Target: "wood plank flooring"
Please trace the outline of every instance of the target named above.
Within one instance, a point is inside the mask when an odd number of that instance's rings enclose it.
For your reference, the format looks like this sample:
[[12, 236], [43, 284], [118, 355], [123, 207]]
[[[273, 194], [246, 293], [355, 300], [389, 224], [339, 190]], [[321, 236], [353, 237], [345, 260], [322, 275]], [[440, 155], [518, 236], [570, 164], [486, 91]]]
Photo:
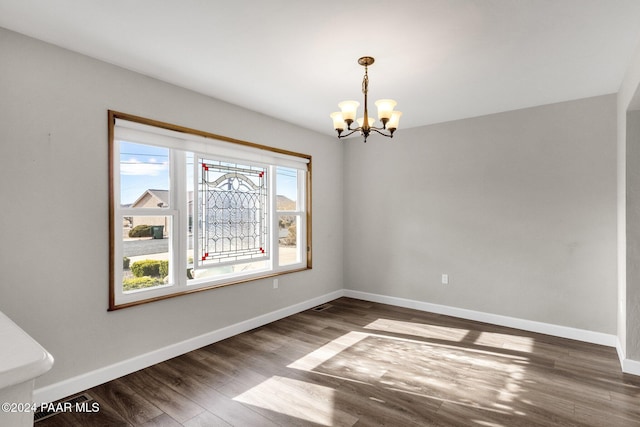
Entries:
[[308, 310], [85, 391], [99, 404], [99, 412], [64, 412], [35, 423], [35, 427], [70, 426], [208, 426], [399, 426], [640, 426], [640, 377], [621, 373], [616, 351], [610, 348], [349, 298], [339, 298], [323, 311]]

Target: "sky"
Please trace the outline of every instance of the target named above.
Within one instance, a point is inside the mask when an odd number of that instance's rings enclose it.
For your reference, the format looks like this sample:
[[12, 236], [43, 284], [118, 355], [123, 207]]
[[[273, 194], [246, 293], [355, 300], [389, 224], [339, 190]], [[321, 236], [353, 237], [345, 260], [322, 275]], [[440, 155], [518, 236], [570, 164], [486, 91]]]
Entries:
[[125, 142], [120, 142], [120, 174], [121, 204], [131, 204], [148, 189], [154, 189], [169, 190], [169, 149], [164, 148]]
[[[141, 196], [148, 189], [169, 190], [169, 149], [165, 148], [120, 141], [120, 183], [121, 205], [131, 204]], [[283, 195], [292, 200], [296, 200], [296, 170], [286, 168], [279, 168], [277, 178], [278, 194]]]

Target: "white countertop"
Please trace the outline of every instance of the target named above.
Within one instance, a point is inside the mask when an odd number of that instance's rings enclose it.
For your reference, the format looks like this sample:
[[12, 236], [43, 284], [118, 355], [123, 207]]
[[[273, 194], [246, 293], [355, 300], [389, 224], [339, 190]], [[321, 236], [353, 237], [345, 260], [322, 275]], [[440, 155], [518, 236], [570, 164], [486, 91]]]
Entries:
[[48, 371], [53, 366], [53, 357], [39, 344], [5, 315], [0, 311], [0, 389], [8, 387], [28, 381], [37, 377]]

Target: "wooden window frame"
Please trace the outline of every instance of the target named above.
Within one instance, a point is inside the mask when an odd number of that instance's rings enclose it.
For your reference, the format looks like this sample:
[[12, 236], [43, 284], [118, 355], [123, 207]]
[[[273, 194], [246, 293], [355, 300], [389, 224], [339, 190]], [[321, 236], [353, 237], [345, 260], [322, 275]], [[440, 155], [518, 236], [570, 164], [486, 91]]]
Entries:
[[[109, 261], [110, 265], [109, 276], [109, 311], [130, 307], [184, 295], [213, 289], [307, 270], [312, 268], [312, 214], [311, 209], [312, 191], [312, 157], [308, 155], [245, 141], [142, 117], [108, 109], [109, 183]], [[222, 283], [218, 282], [210, 285], [201, 283], [191, 287], [183, 285], [176, 287], [175, 292], [144, 298], [144, 292], [137, 293], [142, 297], [133, 301], [118, 301], [116, 286], [123, 286], [116, 283], [121, 276], [115, 269], [122, 268], [122, 260], [116, 260], [116, 239], [121, 239], [117, 233], [123, 233], [117, 227], [120, 198], [115, 182], [117, 172], [116, 163], [120, 161], [119, 153], [115, 153], [116, 123], [118, 119], [177, 133], [185, 136], [229, 144], [246, 149], [253, 150], [257, 153], [261, 151], [302, 159], [307, 165], [304, 182], [304, 200], [299, 202], [303, 208], [295, 214], [304, 216], [305, 224], [304, 229], [305, 247], [298, 248], [301, 254], [301, 262], [290, 269], [272, 265], [270, 270], [256, 275], [234, 277]], [[273, 224], [282, 212], [272, 203], [269, 212]], [[179, 230], [177, 238], [183, 237], [184, 230], [173, 227]], [[208, 155], [215, 155], [215, 149], [206, 153]], [[271, 236], [278, 231], [270, 230]]]

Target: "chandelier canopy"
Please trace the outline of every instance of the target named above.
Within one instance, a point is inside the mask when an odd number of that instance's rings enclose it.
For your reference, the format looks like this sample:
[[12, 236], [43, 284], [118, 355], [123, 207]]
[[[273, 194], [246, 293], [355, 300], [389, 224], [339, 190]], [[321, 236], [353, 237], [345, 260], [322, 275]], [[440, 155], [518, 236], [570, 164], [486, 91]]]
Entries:
[[[368, 67], [374, 63], [374, 57], [365, 56], [358, 59], [358, 63], [366, 68], [362, 83], [362, 91], [364, 95], [364, 116], [357, 119], [358, 127], [353, 129], [351, 127], [357, 114], [357, 109], [360, 104], [356, 101], [344, 101], [338, 104], [341, 111], [331, 113], [330, 116], [333, 120], [334, 129], [338, 132], [338, 138], [343, 138], [351, 135], [356, 132], [360, 132], [366, 143], [368, 135], [373, 131], [387, 137], [393, 137], [393, 133], [397, 129], [400, 117], [402, 112], [393, 110], [397, 103], [393, 100], [389, 99], [382, 99], [374, 102], [378, 109], [378, 119], [382, 123], [382, 127], [374, 126], [376, 120], [372, 117], [369, 117], [367, 101], [368, 99]], [[343, 135], [345, 128], [347, 133]]]

